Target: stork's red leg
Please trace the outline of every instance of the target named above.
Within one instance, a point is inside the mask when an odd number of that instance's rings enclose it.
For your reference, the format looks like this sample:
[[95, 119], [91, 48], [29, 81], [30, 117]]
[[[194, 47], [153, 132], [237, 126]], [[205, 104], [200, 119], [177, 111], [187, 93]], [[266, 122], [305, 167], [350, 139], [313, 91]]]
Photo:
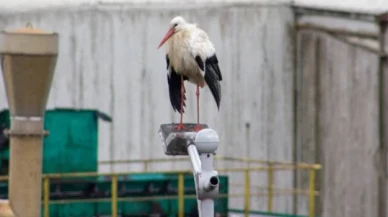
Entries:
[[180, 123], [176, 128], [177, 130], [181, 130], [184, 129], [183, 122], [183, 111], [184, 99], [184, 95], [185, 91], [184, 84], [183, 76], [181, 76], [181, 100], [180, 117]]
[[195, 128], [193, 129], [198, 132], [199, 131], [201, 130], [199, 119], [199, 83], [197, 83], [196, 95], [197, 99], [197, 124]]

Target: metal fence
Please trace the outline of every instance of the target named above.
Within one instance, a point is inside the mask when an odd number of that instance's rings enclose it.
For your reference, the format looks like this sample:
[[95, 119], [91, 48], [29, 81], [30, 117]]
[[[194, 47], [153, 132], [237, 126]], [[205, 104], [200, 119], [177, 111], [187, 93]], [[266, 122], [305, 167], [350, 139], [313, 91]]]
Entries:
[[[43, 209], [44, 217], [49, 217], [49, 204], [66, 204], [78, 202], [106, 202], [110, 200], [111, 203], [112, 217], [118, 217], [117, 203], [121, 201], [143, 201], [157, 199], [178, 199], [178, 205], [179, 217], [184, 217], [184, 198], [195, 198], [195, 195], [185, 195], [184, 190], [184, 174], [191, 173], [191, 170], [161, 171], [148, 171], [124, 173], [97, 173], [93, 172], [85, 173], [44, 174], [43, 179]], [[273, 210], [273, 200], [275, 196], [287, 194], [308, 195], [308, 216], [311, 217], [315, 216], [315, 208], [316, 204], [315, 197], [320, 193], [316, 191], [315, 183], [316, 171], [322, 167], [318, 164], [296, 163], [272, 161], [264, 161], [245, 158], [240, 158], [217, 157], [216, 160], [225, 160], [236, 161], [256, 165], [236, 168], [227, 168], [217, 169], [220, 174], [233, 173], [244, 173], [244, 183], [230, 183], [229, 189], [235, 188], [241, 186], [243, 187], [243, 193], [236, 193], [220, 194], [219, 197], [227, 197], [231, 198], [236, 197], [242, 197], [244, 201], [244, 207], [241, 209], [246, 217], [252, 212], [251, 207], [251, 198], [255, 196], [258, 197], [267, 197], [267, 212], [271, 213]], [[123, 176], [137, 174], [145, 174], [151, 172], [169, 174], [178, 174], [178, 192], [176, 196], [158, 196], [138, 197], [134, 198], [128, 197], [118, 197], [118, 177]], [[109, 176], [111, 179], [111, 199], [74, 199], [54, 201], [50, 201], [49, 194], [50, 182], [52, 179], [65, 178], [96, 177], [99, 176]], [[307, 170], [309, 174], [308, 179], [309, 184], [308, 189], [301, 189], [291, 188], [293, 189], [277, 188], [274, 184], [274, 175], [276, 171], [293, 170]], [[252, 185], [251, 174], [255, 172], [266, 172], [268, 179], [268, 186]], [[104, 163], [140, 163], [144, 164], [145, 171], [149, 164], [169, 161], [171, 159], [150, 159], [148, 160], [132, 160], [124, 162], [101, 162]], [[253, 193], [252, 189], [258, 189], [263, 190], [266, 192]], [[8, 176], [1, 176], [0, 181], [8, 180]], [[183, 160], [187, 161], [188, 159], [183, 157], [174, 160]]]

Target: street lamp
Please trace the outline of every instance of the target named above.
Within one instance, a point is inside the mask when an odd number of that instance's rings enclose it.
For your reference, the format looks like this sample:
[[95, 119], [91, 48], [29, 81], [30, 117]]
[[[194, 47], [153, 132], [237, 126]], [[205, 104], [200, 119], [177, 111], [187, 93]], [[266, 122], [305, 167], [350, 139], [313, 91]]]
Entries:
[[1, 31], [0, 36], [1, 70], [3, 75], [10, 112], [10, 129], [5, 131], [5, 134], [10, 137], [10, 158], [9, 181], [9, 203], [15, 215], [25, 217], [41, 217], [41, 207], [42, 153], [43, 136], [47, 135], [43, 128], [45, 110], [56, 63], [58, 51], [58, 34], [45, 32], [41, 30], [33, 29], [30, 27], [8, 31]]

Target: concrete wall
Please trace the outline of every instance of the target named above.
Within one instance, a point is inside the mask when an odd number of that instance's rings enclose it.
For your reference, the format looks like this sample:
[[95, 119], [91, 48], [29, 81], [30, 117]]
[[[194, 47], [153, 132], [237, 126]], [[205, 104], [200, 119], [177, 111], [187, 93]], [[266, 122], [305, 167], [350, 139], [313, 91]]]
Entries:
[[[8, 29], [24, 26], [26, 22], [31, 22], [34, 27], [55, 31], [60, 34], [60, 52], [52, 89], [49, 98], [48, 107], [94, 108], [113, 116], [113, 124], [100, 122], [99, 137], [99, 161], [165, 157], [157, 133], [160, 124], [179, 120], [177, 113], [173, 113], [168, 96], [164, 48], [157, 50], [157, 45], [167, 30], [168, 24], [172, 17], [179, 14], [189, 21], [194, 21], [209, 34], [216, 47], [223, 75], [221, 108], [219, 113], [207, 87], [201, 91], [201, 119], [219, 132], [222, 143], [217, 154], [236, 157], [248, 157], [266, 160], [292, 161], [292, 102], [293, 50], [292, 31], [293, 15], [291, 9], [285, 6], [257, 6], [253, 4], [230, 6], [213, 6], [209, 7], [181, 6], [171, 9], [152, 7], [133, 7], [113, 4], [80, 9], [64, 8], [52, 10], [40, 10], [0, 16], [0, 29]], [[184, 117], [185, 122], [195, 122], [195, 96], [192, 85], [187, 85], [187, 112]], [[102, 166], [98, 169], [102, 172], [118, 172], [144, 169], [139, 165], [118, 164], [113, 166]], [[292, 172], [280, 172], [275, 178], [276, 187], [292, 188]], [[292, 212], [291, 197], [282, 196], [274, 201], [275, 211]], [[188, 163], [152, 164], [150, 169], [167, 169], [188, 168]], [[252, 174], [252, 185], [266, 185], [267, 177], [264, 175]], [[254, 209], [266, 209], [265, 199], [253, 198], [251, 204]], [[7, 107], [4, 88], [0, 88], [0, 108]], [[230, 199], [231, 208], [242, 208], [242, 200]], [[232, 174], [232, 182], [242, 182], [242, 174]], [[216, 165], [220, 167], [242, 166], [234, 163]], [[242, 188], [235, 187], [234, 192], [243, 193]]]
[[[333, 36], [315, 31], [300, 31], [297, 35], [297, 65], [295, 87], [293, 81], [294, 40], [293, 13], [287, 5], [262, 5], [250, 4], [200, 6], [196, 5], [160, 6], [139, 6], [108, 4], [78, 9], [70, 7], [12, 13], [0, 17], [0, 29], [24, 26], [26, 22], [32, 22], [35, 27], [57, 31], [60, 35], [60, 53], [52, 90], [49, 99], [49, 107], [91, 108], [100, 110], [112, 116], [113, 124], [100, 122], [99, 161], [155, 158], [164, 157], [157, 133], [160, 124], [179, 120], [178, 115], [173, 113], [168, 98], [164, 53], [164, 48], [156, 50], [157, 45], [167, 30], [168, 23], [172, 17], [179, 14], [190, 21], [194, 21], [209, 34], [217, 49], [223, 75], [221, 108], [218, 112], [208, 89], [203, 89], [201, 97], [201, 119], [220, 133], [222, 143], [218, 155], [285, 161], [299, 161], [323, 164], [323, 169], [318, 176], [317, 184], [321, 193], [318, 199], [319, 204], [317, 212], [324, 217], [344, 216], [349, 217], [378, 216], [380, 192], [384, 175], [380, 153], [382, 153], [379, 131], [379, 97], [378, 93], [379, 69], [379, 55], [364, 48], [347, 43]], [[298, 22], [373, 34], [377, 34], [379, 29], [376, 23], [312, 16], [307, 19], [302, 17]], [[193, 85], [187, 85], [188, 108], [183, 120], [189, 122], [195, 122], [195, 97]], [[280, 172], [275, 174], [275, 187], [291, 188], [294, 180], [292, 172]], [[277, 196], [274, 202], [274, 211], [292, 212], [292, 196]], [[115, 164], [110, 166], [99, 166], [101, 172], [114, 172], [142, 170], [142, 165]], [[267, 175], [256, 173], [251, 177], [251, 194], [262, 192], [259, 186], [267, 185]], [[150, 164], [150, 169], [178, 169], [189, 168], [189, 163], [179, 163]], [[307, 172], [297, 171], [295, 185], [299, 188], [307, 188]], [[297, 196], [297, 207], [298, 214], [307, 214], [307, 196]], [[252, 197], [251, 208], [265, 210], [267, 206], [265, 197]], [[367, 39], [361, 42], [372, 49], [379, 49], [379, 41]], [[243, 208], [243, 199], [230, 199], [230, 208]], [[243, 174], [232, 173], [231, 183], [243, 183]], [[0, 87], [0, 108], [7, 107], [4, 89]], [[217, 163], [217, 167], [239, 167], [241, 163]], [[230, 186], [231, 193], [243, 193], [242, 187]], [[296, 88], [296, 105], [293, 101], [293, 87]]]
[[[379, 214], [379, 178], [382, 173], [380, 157], [379, 113], [379, 56], [375, 53], [360, 46], [348, 43], [343, 35], [304, 30], [298, 32], [297, 43], [298, 54], [297, 69], [297, 126], [297, 160], [307, 162], [320, 162], [324, 168], [318, 175], [317, 184], [321, 193], [318, 198], [319, 206], [317, 211], [319, 216], [329, 217], [336, 216], [350, 217], [377, 216], [386, 216]], [[317, 17], [309, 17], [310, 21], [316, 25], [334, 27], [349, 31], [355, 29], [359, 32], [378, 35], [378, 26], [372, 22], [321, 18]], [[299, 172], [297, 176], [298, 187], [307, 187], [307, 174]], [[298, 208], [305, 211], [306, 197], [298, 197]], [[378, 40], [373, 41], [359, 45], [369, 45], [378, 47]], [[343, 26], [338, 26], [341, 22]], [[303, 17], [299, 21], [303, 21]]]

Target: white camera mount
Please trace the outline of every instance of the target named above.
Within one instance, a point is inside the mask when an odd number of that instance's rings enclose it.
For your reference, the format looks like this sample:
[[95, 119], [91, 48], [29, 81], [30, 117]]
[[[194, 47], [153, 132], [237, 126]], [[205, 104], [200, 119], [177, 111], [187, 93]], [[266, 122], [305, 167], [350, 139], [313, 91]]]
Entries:
[[195, 183], [198, 205], [199, 217], [214, 217], [214, 201], [217, 197], [219, 192], [219, 182], [218, 173], [213, 166], [215, 153], [218, 148], [219, 140], [218, 133], [204, 124], [201, 125], [202, 130], [195, 132], [194, 128], [196, 124], [184, 124], [184, 130], [176, 130], [176, 124], [162, 124], [159, 131], [159, 134], [162, 140], [164, 151], [166, 155], [187, 155], [190, 157]]

